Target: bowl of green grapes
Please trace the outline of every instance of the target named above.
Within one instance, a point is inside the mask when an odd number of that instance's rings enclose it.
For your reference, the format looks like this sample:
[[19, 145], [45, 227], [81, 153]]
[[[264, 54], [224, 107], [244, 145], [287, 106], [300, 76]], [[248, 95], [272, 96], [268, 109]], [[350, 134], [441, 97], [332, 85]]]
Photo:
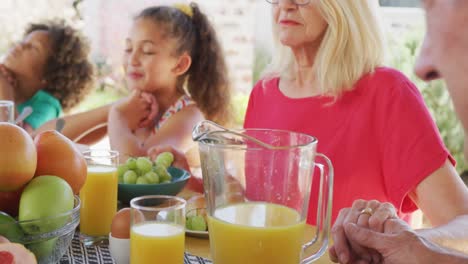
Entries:
[[176, 195], [181, 191], [191, 176], [187, 171], [171, 166], [174, 158], [171, 152], [164, 152], [159, 154], [154, 161], [147, 157], [131, 157], [123, 164], [119, 165], [118, 170], [118, 200], [122, 203], [128, 205], [131, 199], [141, 196], [150, 195]]

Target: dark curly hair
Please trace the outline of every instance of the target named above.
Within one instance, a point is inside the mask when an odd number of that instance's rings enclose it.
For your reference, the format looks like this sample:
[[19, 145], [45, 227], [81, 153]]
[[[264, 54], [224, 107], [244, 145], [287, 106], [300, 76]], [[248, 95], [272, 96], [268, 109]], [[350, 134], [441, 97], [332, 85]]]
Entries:
[[180, 55], [184, 52], [188, 52], [191, 56], [192, 60], [192, 64], [186, 74], [179, 77], [178, 83], [178, 87], [182, 87], [187, 82], [187, 90], [207, 119], [209, 119], [221, 124], [227, 124], [231, 119], [231, 96], [226, 63], [225, 62], [222, 48], [217, 38], [216, 33], [205, 14], [201, 12], [197, 4], [190, 2], [191, 14], [190, 15], [175, 7], [167, 6], [157, 6], [144, 9], [136, 18], [150, 19], [155, 23], [165, 29], [165, 36], [178, 40], [175, 49], [175, 55]]
[[47, 82], [47, 87], [43, 89], [51, 94], [59, 100], [65, 113], [80, 102], [90, 91], [92, 87], [93, 75], [93, 65], [88, 61], [88, 56], [90, 49], [87, 39], [83, 37], [79, 31], [66, 24], [63, 20], [50, 20], [42, 23], [34, 23], [29, 25], [25, 32], [25, 36], [32, 32], [41, 30], [47, 31], [50, 39], [52, 53], [47, 60], [44, 73], [44, 78]]

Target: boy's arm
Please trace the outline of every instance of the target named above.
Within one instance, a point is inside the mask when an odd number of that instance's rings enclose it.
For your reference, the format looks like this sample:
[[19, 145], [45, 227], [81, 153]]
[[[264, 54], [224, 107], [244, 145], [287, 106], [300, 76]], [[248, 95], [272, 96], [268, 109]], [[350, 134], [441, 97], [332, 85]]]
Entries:
[[[85, 144], [91, 144], [96, 142], [107, 134], [107, 128], [106, 124], [109, 111], [112, 104], [109, 104], [84, 112], [65, 116], [60, 118], [65, 120], [65, 125], [61, 133], [73, 141], [79, 139], [78, 143]], [[35, 131], [35, 135], [43, 131], [55, 129], [58, 118], [49, 121], [42, 125]], [[85, 133], [87, 134], [83, 137], [82, 137]]]

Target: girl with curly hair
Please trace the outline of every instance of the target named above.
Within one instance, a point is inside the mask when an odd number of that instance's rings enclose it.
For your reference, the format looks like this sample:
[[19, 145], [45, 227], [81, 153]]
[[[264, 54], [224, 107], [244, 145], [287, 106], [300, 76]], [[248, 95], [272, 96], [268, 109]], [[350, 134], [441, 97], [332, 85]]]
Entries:
[[124, 54], [124, 65], [127, 85], [133, 93], [112, 106], [108, 120], [108, 130], [111, 147], [120, 152], [123, 159], [129, 156], [145, 156], [150, 147], [169, 145], [185, 153], [194, 146], [191, 136], [193, 125], [206, 118], [225, 125], [230, 116], [230, 95], [227, 72], [222, 50], [213, 27], [195, 3], [189, 5], [169, 6], [157, 6], [144, 9], [135, 19], [126, 40], [126, 48]]
[[15, 101], [17, 112], [22, 112], [25, 107], [31, 107], [33, 111], [25, 120], [23, 125], [26, 130], [32, 132], [48, 121], [60, 116], [62, 112], [66, 112], [79, 103], [90, 90], [93, 77], [93, 71], [92, 64], [88, 61], [89, 45], [80, 32], [67, 25], [62, 21], [55, 20], [42, 23], [33, 23], [26, 29], [23, 40], [12, 46], [6, 55], [3, 64], [0, 64], [0, 99]]

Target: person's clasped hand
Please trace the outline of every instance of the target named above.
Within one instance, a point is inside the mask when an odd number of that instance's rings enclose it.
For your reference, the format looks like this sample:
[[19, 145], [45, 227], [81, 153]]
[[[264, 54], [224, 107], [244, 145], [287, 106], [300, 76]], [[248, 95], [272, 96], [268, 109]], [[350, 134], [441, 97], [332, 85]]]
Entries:
[[155, 120], [157, 116], [159, 113], [159, 106], [157, 102], [155, 97], [151, 94], [146, 92], [141, 92], [140, 95], [140, 99], [142, 99], [146, 105], [145, 112], [148, 114], [140, 121], [139, 126], [140, 128], [153, 127], [155, 124]]
[[392, 218], [384, 221], [384, 229], [382, 233], [373, 231], [369, 229], [360, 227], [351, 223], [346, 224], [344, 228], [346, 235], [349, 240], [368, 248], [372, 248], [381, 254], [381, 260], [378, 262], [363, 262], [366, 263], [399, 264], [403, 263], [408, 264], [431, 263], [435, 263], [432, 254], [435, 252], [441, 252], [442, 249], [426, 239], [420, 236], [404, 221], [398, 218]]
[[16, 83], [16, 82], [10, 72], [1, 64], [0, 65], [0, 100], [13, 100], [14, 98], [14, 91]]
[[345, 226], [348, 224], [352, 224], [377, 232], [383, 232], [384, 230], [385, 222], [389, 219], [393, 219], [397, 218], [396, 211], [393, 205], [389, 203], [381, 203], [375, 200], [370, 201], [360, 200], [356, 200], [353, 204], [351, 208], [344, 208], [340, 211], [338, 216], [332, 229], [332, 235], [334, 243], [329, 251], [331, 260], [337, 263], [381, 263], [381, 254], [375, 250], [360, 244], [350, 239], [345, 232]]
[[124, 119], [128, 122], [130, 129], [135, 130], [144, 127], [148, 127], [154, 124], [154, 121], [158, 113], [158, 105], [156, 99], [150, 94], [136, 90], [127, 97], [119, 101], [115, 106], [119, 111], [122, 115]]

